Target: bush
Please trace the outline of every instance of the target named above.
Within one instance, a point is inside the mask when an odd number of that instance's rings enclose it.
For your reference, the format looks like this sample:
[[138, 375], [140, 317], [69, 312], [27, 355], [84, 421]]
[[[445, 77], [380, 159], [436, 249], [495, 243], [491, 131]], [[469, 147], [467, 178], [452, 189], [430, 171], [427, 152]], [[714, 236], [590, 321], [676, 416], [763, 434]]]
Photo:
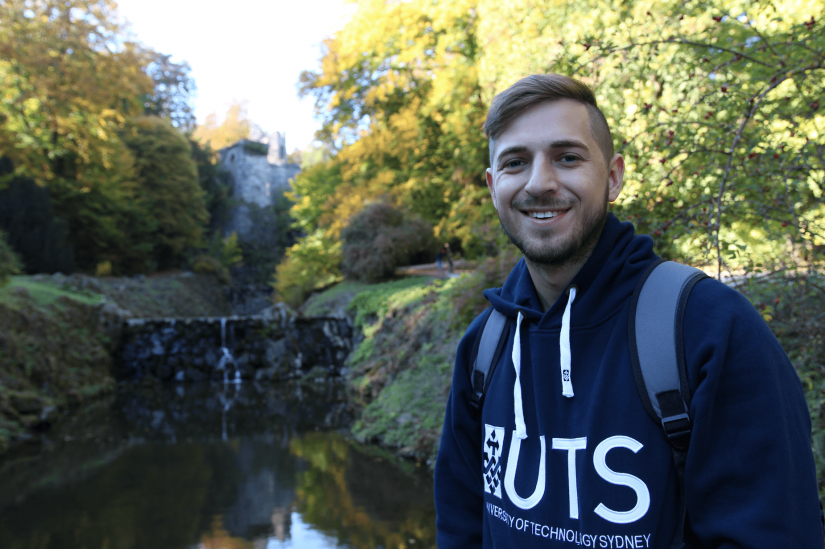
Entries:
[[6, 234], [0, 229], [0, 287], [7, 285], [12, 275], [19, 274], [21, 270], [21, 262], [8, 243]]
[[196, 257], [193, 263], [193, 268], [194, 272], [202, 274], [211, 274], [215, 276], [219, 282], [225, 285], [231, 285], [231, 276], [229, 270], [222, 265], [220, 261], [208, 255], [201, 255]]
[[276, 267], [273, 286], [275, 290], [275, 298], [286, 303], [294, 308], [299, 307], [307, 298], [314, 291], [330, 284], [341, 278], [341, 274], [339, 266], [341, 262], [341, 244], [328, 238], [319, 230], [305, 237], [287, 250], [284, 260]]
[[437, 246], [433, 233], [432, 226], [419, 218], [409, 216], [393, 206], [385, 203], [373, 203], [353, 217], [347, 227], [342, 231], [343, 249], [343, 259], [342, 270], [347, 277], [369, 281], [377, 281], [391, 277], [399, 266], [432, 260]]

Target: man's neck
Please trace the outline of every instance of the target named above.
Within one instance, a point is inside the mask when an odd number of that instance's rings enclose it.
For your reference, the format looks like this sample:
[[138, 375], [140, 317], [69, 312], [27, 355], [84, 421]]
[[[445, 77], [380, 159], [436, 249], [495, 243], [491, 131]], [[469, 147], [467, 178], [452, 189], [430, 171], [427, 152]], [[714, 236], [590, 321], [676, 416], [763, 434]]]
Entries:
[[525, 257], [525, 261], [542, 307], [542, 312], [546, 312], [554, 304], [581, 269], [591, 254], [592, 250], [586, 256], [578, 261], [568, 263], [559, 267], [551, 267], [534, 263]]

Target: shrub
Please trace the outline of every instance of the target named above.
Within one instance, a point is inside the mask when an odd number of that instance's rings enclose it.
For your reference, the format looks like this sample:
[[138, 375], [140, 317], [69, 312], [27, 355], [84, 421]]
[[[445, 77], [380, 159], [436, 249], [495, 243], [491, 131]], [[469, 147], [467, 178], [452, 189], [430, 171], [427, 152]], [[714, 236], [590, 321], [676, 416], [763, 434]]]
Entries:
[[369, 281], [377, 281], [391, 277], [397, 267], [410, 264], [413, 260], [422, 261], [432, 259], [437, 245], [433, 235], [432, 226], [419, 218], [410, 216], [389, 204], [379, 202], [369, 205], [351, 219], [347, 227], [342, 231], [343, 249], [343, 259], [342, 270], [347, 277]]
[[12, 275], [19, 274], [22, 266], [20, 260], [11, 248], [7, 241], [7, 235], [0, 229], [0, 287], [7, 285]]
[[221, 262], [213, 257], [204, 254], [196, 257], [193, 263], [193, 268], [194, 272], [202, 274], [211, 274], [215, 276], [219, 282], [225, 285], [231, 285], [231, 276], [229, 270], [221, 264]]
[[294, 308], [299, 307], [312, 292], [340, 279], [341, 244], [328, 238], [319, 230], [305, 237], [287, 250], [284, 260], [276, 267], [273, 286], [275, 290], [275, 298], [286, 303]]

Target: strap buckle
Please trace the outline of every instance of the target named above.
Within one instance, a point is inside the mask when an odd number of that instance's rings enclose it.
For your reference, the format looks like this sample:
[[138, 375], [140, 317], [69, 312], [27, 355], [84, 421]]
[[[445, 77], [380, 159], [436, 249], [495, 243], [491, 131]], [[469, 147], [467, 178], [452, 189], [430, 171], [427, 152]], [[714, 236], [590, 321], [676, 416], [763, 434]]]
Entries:
[[689, 416], [685, 413], [675, 415], [666, 417], [661, 419], [661, 423], [671, 445], [678, 447], [685, 444], [689, 440], [691, 432], [691, 425]]

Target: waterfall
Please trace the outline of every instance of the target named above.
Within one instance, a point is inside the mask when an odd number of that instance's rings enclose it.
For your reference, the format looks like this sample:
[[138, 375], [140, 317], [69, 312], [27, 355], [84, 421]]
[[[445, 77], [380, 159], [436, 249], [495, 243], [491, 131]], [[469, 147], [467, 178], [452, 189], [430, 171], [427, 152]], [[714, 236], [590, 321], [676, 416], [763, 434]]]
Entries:
[[[234, 362], [234, 358], [226, 345], [226, 318], [222, 317], [220, 320], [221, 326], [221, 348], [222, 355], [217, 366], [217, 370], [223, 370], [223, 380], [225, 384], [241, 384], [241, 377], [240, 372]], [[233, 380], [229, 379], [227, 364], [229, 363], [235, 364], [235, 374]]]

